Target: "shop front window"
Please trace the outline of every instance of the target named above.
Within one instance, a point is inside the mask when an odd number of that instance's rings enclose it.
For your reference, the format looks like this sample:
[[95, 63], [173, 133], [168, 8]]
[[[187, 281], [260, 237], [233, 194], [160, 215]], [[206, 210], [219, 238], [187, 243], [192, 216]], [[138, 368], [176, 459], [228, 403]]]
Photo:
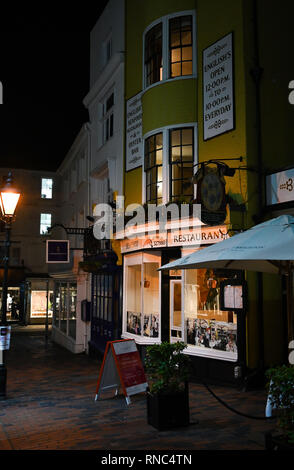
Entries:
[[159, 327], [160, 319], [159, 315], [160, 309], [160, 303], [159, 274], [158, 269], [160, 266], [160, 257], [157, 256], [144, 254], [142, 263], [135, 264], [130, 264], [125, 267], [125, 297], [126, 301], [125, 308], [125, 332], [139, 336], [143, 339], [159, 338]]
[[219, 356], [233, 360], [237, 360], [237, 315], [231, 311], [221, 311], [219, 304], [219, 291], [220, 281], [225, 279], [219, 275], [217, 270], [207, 269], [193, 269], [185, 271], [184, 294], [184, 309], [186, 336], [186, 340], [187, 344], [205, 355]]
[[[7, 294], [6, 313], [6, 317], [7, 321], [14, 320], [19, 320], [20, 318], [21, 301], [20, 298], [20, 288], [18, 287], [8, 287]], [[2, 311], [2, 286], [0, 289], [0, 311]]]
[[31, 293], [31, 310], [30, 314], [31, 318], [45, 318], [47, 314], [47, 304], [48, 306], [48, 317], [51, 318], [52, 316], [52, 308], [53, 292], [51, 291], [48, 292], [48, 305], [47, 302], [47, 291], [45, 290], [32, 290]]
[[76, 283], [66, 282], [60, 282], [55, 285], [54, 316], [54, 326], [67, 335], [74, 339], [76, 338], [76, 317], [77, 295], [77, 287]]
[[77, 291], [76, 284], [74, 284], [70, 283], [69, 288], [68, 294], [69, 298], [68, 323], [69, 321], [69, 336], [73, 338], [74, 340], [76, 337], [76, 309], [77, 295]]

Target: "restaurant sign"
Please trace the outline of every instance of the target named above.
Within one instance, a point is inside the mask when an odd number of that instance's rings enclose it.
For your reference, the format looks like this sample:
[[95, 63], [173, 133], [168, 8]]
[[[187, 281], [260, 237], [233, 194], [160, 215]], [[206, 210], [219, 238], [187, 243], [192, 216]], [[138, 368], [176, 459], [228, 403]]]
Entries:
[[169, 231], [167, 234], [157, 234], [149, 235], [121, 241], [121, 253], [127, 253], [144, 249], [151, 249], [169, 247], [176, 247], [181, 246], [185, 247], [192, 246], [190, 247], [196, 246], [216, 243], [221, 241], [228, 237], [227, 226], [205, 227], [199, 227], [188, 229], [177, 229]]

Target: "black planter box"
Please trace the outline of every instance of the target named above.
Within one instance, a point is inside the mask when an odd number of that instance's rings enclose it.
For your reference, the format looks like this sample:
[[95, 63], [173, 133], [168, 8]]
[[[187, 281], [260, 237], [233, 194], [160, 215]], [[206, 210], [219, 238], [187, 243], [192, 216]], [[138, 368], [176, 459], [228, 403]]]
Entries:
[[185, 426], [189, 425], [189, 399], [188, 386], [181, 392], [170, 394], [161, 394], [157, 393], [155, 394], [147, 393], [147, 415], [148, 423], [159, 430], [164, 430], [176, 427]]
[[265, 447], [267, 451], [294, 451], [294, 444], [292, 444], [286, 441], [285, 437], [282, 435], [272, 435], [271, 433], [267, 433], [265, 436]]

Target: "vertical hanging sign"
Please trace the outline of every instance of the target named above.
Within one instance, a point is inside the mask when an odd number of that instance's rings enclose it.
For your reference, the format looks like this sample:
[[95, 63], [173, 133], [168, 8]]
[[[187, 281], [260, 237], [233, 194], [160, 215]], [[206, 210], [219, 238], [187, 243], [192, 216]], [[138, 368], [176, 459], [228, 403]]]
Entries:
[[136, 344], [134, 340], [120, 340], [108, 342], [106, 348], [97, 384], [96, 391], [95, 401], [97, 401], [102, 391], [112, 389], [116, 389], [116, 394], [118, 393], [118, 389], [121, 387], [127, 403], [130, 404], [130, 396], [141, 392], [145, 392], [148, 386], [144, 370]]
[[234, 115], [234, 90], [233, 67], [233, 35], [230, 33], [207, 48], [203, 52], [203, 117], [204, 141], [231, 130], [235, 128]]
[[143, 151], [142, 128], [142, 103], [141, 98], [142, 94], [141, 92], [127, 101], [126, 118], [126, 171], [129, 171], [138, 167], [142, 165], [143, 159]]

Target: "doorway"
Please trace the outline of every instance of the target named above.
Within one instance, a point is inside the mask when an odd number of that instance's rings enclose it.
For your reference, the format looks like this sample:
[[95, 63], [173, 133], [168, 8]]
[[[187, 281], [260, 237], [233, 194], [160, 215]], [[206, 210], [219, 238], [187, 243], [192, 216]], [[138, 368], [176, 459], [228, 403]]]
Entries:
[[182, 315], [182, 280], [170, 280], [170, 342], [175, 342], [183, 340]]

